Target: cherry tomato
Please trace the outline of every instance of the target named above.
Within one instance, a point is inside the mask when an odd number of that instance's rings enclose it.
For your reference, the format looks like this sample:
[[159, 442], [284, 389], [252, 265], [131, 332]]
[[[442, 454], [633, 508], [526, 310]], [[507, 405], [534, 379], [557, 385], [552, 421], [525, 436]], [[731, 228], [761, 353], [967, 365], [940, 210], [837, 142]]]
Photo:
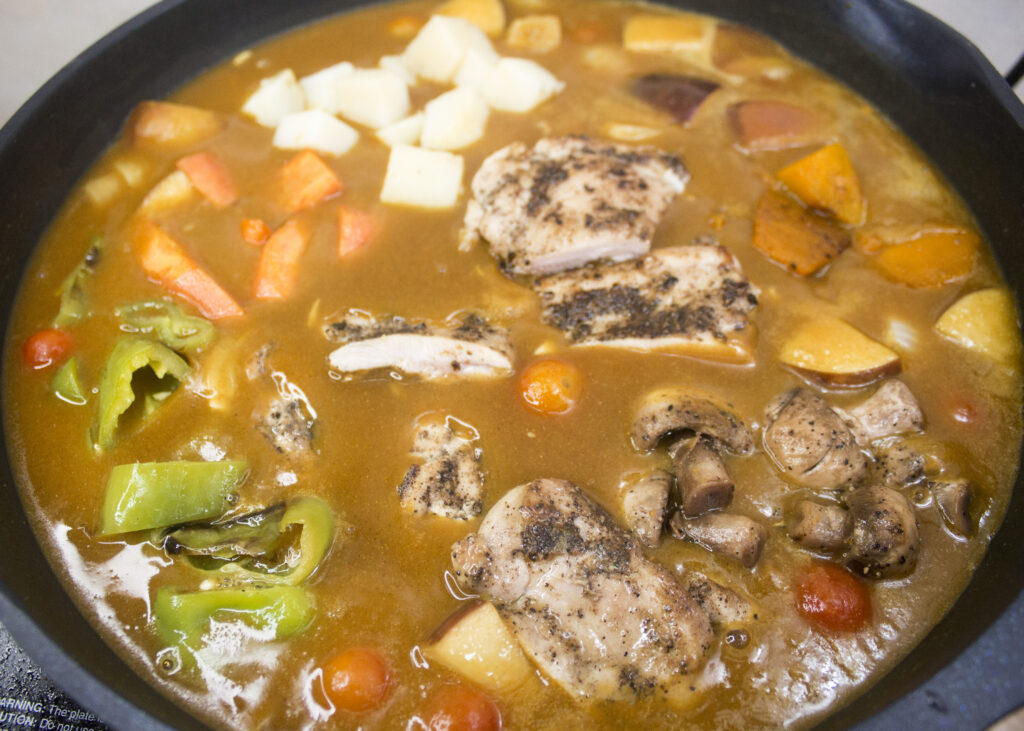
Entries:
[[386, 696], [390, 685], [391, 669], [387, 660], [377, 650], [365, 648], [346, 650], [334, 656], [323, 667], [325, 689], [329, 698], [336, 706], [349, 711], [363, 711], [379, 706]]
[[427, 716], [427, 726], [430, 731], [500, 731], [502, 727], [501, 714], [494, 702], [483, 692], [464, 686], [450, 685], [445, 687], [432, 699]]
[[34, 369], [41, 369], [63, 361], [71, 351], [73, 343], [71, 336], [67, 331], [55, 328], [48, 328], [36, 332], [26, 340], [22, 347], [22, 354], [25, 364]]
[[534, 362], [523, 371], [520, 378], [520, 389], [523, 400], [534, 410], [547, 414], [562, 414], [568, 412], [579, 402], [583, 388], [582, 375], [577, 367], [565, 361], [554, 359], [545, 359]]
[[797, 610], [806, 619], [828, 630], [839, 632], [852, 632], [860, 629], [871, 619], [872, 610], [869, 592], [864, 582], [845, 570], [832, 564], [823, 562], [815, 564], [802, 575], [798, 584], [796, 595]]

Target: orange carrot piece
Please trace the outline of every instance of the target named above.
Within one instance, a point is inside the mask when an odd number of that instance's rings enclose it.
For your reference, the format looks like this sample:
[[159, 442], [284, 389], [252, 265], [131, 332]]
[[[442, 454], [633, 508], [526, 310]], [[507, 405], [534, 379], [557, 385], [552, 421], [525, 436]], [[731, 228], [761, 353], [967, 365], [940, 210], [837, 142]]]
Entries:
[[345, 206], [340, 206], [338, 212], [338, 255], [343, 257], [365, 244], [373, 234], [375, 226], [373, 217], [368, 213]]
[[769, 190], [760, 199], [756, 212], [753, 235], [753, 246], [794, 274], [805, 276], [813, 274], [826, 266], [851, 243], [848, 233], [828, 219], [805, 210], [799, 203], [778, 192]]
[[289, 296], [294, 289], [298, 279], [300, 260], [307, 246], [310, 235], [308, 229], [293, 219], [286, 222], [273, 233], [263, 247], [258, 265], [254, 286], [255, 296], [260, 299], [280, 299]]
[[136, 253], [143, 270], [149, 278], [159, 283], [170, 291], [190, 301], [210, 320], [243, 315], [244, 311], [239, 304], [203, 269], [193, 260], [175, 239], [151, 222], [145, 222], [137, 238]]
[[240, 226], [241, 236], [245, 242], [254, 245], [261, 245], [265, 243], [269, 237], [271, 233], [269, 226], [262, 219], [252, 218], [246, 218], [241, 221]]
[[224, 163], [217, 157], [209, 152], [199, 152], [185, 156], [177, 161], [176, 167], [184, 172], [194, 186], [219, 209], [232, 205], [238, 198], [238, 193], [230, 172]]
[[277, 179], [277, 199], [282, 208], [290, 214], [309, 209], [329, 198], [341, 193], [343, 189], [343, 184], [323, 159], [311, 150], [304, 150], [293, 157], [280, 169]]
[[841, 222], [860, 225], [864, 218], [864, 204], [857, 176], [845, 148], [835, 143], [826, 146], [786, 167], [779, 171], [775, 176], [808, 206], [829, 211]]

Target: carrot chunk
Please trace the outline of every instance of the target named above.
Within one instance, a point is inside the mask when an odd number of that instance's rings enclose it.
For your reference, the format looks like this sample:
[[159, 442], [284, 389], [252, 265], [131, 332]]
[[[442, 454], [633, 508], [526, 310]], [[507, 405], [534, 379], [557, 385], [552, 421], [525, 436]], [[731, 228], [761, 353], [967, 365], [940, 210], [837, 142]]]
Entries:
[[340, 206], [338, 213], [338, 255], [342, 257], [363, 246], [372, 235], [375, 227], [374, 220], [370, 214], [345, 206]]
[[245, 242], [254, 245], [263, 245], [269, 237], [271, 233], [269, 226], [262, 219], [252, 218], [246, 218], [241, 221], [240, 226], [241, 236]]
[[769, 190], [760, 199], [756, 212], [753, 235], [753, 246], [794, 274], [806, 276], [816, 273], [827, 265], [850, 244], [850, 237], [846, 232], [827, 219], [808, 211], [785, 195]]
[[143, 101], [134, 109], [129, 125], [133, 141], [147, 145], [164, 146], [183, 146], [193, 144], [212, 137], [221, 131], [227, 123], [221, 116], [211, 111], [195, 107], [167, 102], [151, 101]]
[[277, 199], [283, 209], [290, 214], [309, 209], [330, 198], [341, 193], [343, 189], [341, 181], [323, 159], [311, 150], [304, 150], [293, 157], [280, 169], [277, 179]]
[[802, 146], [820, 140], [824, 133], [825, 125], [823, 116], [810, 109], [780, 101], [766, 100], [749, 100], [731, 106], [729, 112], [742, 146], [749, 150], [775, 150]]
[[193, 260], [175, 239], [151, 222], [144, 222], [137, 240], [136, 253], [143, 270], [149, 278], [159, 283], [169, 291], [191, 301], [208, 320], [243, 315], [243, 311], [239, 304], [203, 269]]
[[858, 237], [857, 248], [873, 258], [873, 262], [888, 279], [916, 288], [935, 288], [968, 276], [973, 270], [980, 241], [977, 235], [965, 230], [923, 230], [889, 243], [881, 236], [868, 234]]
[[212, 203], [220, 209], [232, 205], [238, 198], [238, 192], [227, 167], [219, 158], [209, 152], [198, 152], [184, 157], [178, 160], [176, 167], [184, 173], [195, 187]]
[[309, 230], [294, 220], [289, 220], [274, 232], [263, 247], [257, 270], [254, 287], [255, 297], [262, 299], [280, 299], [289, 296], [294, 289], [298, 279], [300, 260], [309, 242]]
[[857, 225], [863, 221], [865, 209], [858, 178], [845, 148], [838, 144], [830, 144], [780, 170], [775, 176], [808, 206], [829, 211], [841, 222]]

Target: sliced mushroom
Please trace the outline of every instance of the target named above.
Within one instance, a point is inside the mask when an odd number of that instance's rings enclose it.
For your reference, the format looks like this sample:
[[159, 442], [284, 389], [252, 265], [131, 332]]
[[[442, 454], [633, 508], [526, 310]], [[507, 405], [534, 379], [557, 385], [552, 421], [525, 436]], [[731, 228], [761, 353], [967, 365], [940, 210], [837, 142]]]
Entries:
[[906, 433], [920, 431], [924, 425], [924, 418], [918, 402], [906, 384], [896, 378], [885, 381], [868, 399], [851, 409], [839, 412], [848, 422], [857, 440], [862, 446], [867, 447], [875, 440]]
[[896, 488], [916, 484], [925, 478], [925, 459], [921, 452], [907, 444], [904, 440], [897, 438], [891, 438], [875, 443], [874, 448], [876, 459], [872, 472], [875, 480], [883, 485]]
[[851, 530], [851, 521], [848, 512], [838, 505], [818, 503], [810, 500], [799, 500], [786, 515], [785, 524], [787, 534], [804, 548], [817, 551], [838, 551], [844, 547]]
[[871, 486], [854, 489], [848, 494], [847, 501], [853, 525], [850, 541], [850, 557], [854, 562], [863, 566], [865, 575], [880, 578], [889, 578], [907, 575], [914, 569], [920, 545], [919, 531], [913, 506], [899, 491], [883, 486]]
[[679, 492], [680, 508], [687, 518], [697, 517], [711, 511], [727, 508], [733, 499], [734, 485], [727, 472], [713, 441], [705, 436], [697, 436], [683, 441], [674, 452], [674, 468]]
[[746, 455], [752, 453], [754, 446], [752, 436], [743, 421], [729, 410], [706, 397], [685, 391], [673, 390], [660, 390], [649, 394], [634, 420], [631, 432], [632, 445], [639, 451], [651, 451], [662, 438], [671, 433], [687, 430], [710, 437], [730, 452]]
[[732, 557], [748, 568], [755, 566], [759, 558], [767, 536], [766, 529], [756, 521], [741, 515], [721, 513], [710, 513], [698, 518], [688, 519], [680, 512], [676, 512], [670, 521], [670, 528], [674, 536], [680, 539], [696, 543], [710, 551]]
[[816, 488], [841, 486], [858, 482], [867, 471], [867, 458], [860, 449], [850, 429], [843, 420], [820, 396], [805, 388], [799, 388], [782, 395], [771, 402], [766, 411], [768, 425], [763, 434], [764, 447], [778, 467], [791, 479], [801, 485]]
[[651, 548], [655, 548], [660, 545], [667, 504], [673, 478], [669, 473], [659, 470], [642, 476], [634, 481], [627, 481], [621, 488], [622, 507], [626, 524], [640, 539], [643, 544]]
[[688, 593], [698, 604], [710, 618], [714, 629], [719, 632], [736, 628], [748, 627], [757, 621], [757, 610], [750, 600], [734, 590], [716, 582], [699, 573], [694, 572], [684, 576], [682, 582]]
[[933, 482], [929, 485], [941, 514], [955, 532], [962, 536], [970, 536], [973, 532], [973, 524], [970, 514], [971, 487], [966, 480], [947, 481]]

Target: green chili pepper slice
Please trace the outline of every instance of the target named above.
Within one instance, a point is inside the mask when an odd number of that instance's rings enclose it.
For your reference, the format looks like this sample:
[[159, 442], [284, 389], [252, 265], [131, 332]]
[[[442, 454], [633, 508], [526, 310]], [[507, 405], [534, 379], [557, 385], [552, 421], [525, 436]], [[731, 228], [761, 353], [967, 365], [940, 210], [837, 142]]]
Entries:
[[89, 314], [85, 285], [86, 281], [93, 273], [99, 261], [103, 245], [103, 238], [97, 235], [93, 237], [88, 250], [77, 266], [63, 281], [58, 290], [60, 297], [60, 304], [58, 313], [53, 322], [54, 326], [60, 328], [66, 328], [76, 323]]
[[78, 370], [78, 356], [72, 356], [57, 372], [51, 382], [51, 389], [56, 396], [65, 402], [75, 405], [84, 405], [87, 401], [85, 390], [81, 382]]
[[173, 350], [190, 353], [195, 352], [207, 346], [213, 341], [215, 334], [215, 326], [204, 318], [187, 314], [176, 304], [160, 300], [153, 300], [136, 303], [118, 308], [116, 312], [126, 323], [140, 332], [154, 335], [164, 344]]
[[[96, 432], [96, 442], [101, 449], [106, 449], [114, 445], [119, 419], [135, 400], [136, 396], [132, 386], [132, 379], [138, 371], [148, 368], [160, 379], [170, 376], [180, 383], [191, 373], [191, 368], [186, 361], [169, 348], [157, 342], [136, 336], [127, 336], [118, 341], [107, 362], [99, 387], [99, 402]], [[149, 408], [158, 405], [151, 402]]]
[[208, 520], [221, 515], [229, 508], [237, 488], [246, 475], [248, 467], [246, 461], [199, 462], [177, 461], [172, 462], [124, 464], [115, 467], [108, 478], [100, 522], [100, 535], [104, 536], [165, 527], [195, 521]]

